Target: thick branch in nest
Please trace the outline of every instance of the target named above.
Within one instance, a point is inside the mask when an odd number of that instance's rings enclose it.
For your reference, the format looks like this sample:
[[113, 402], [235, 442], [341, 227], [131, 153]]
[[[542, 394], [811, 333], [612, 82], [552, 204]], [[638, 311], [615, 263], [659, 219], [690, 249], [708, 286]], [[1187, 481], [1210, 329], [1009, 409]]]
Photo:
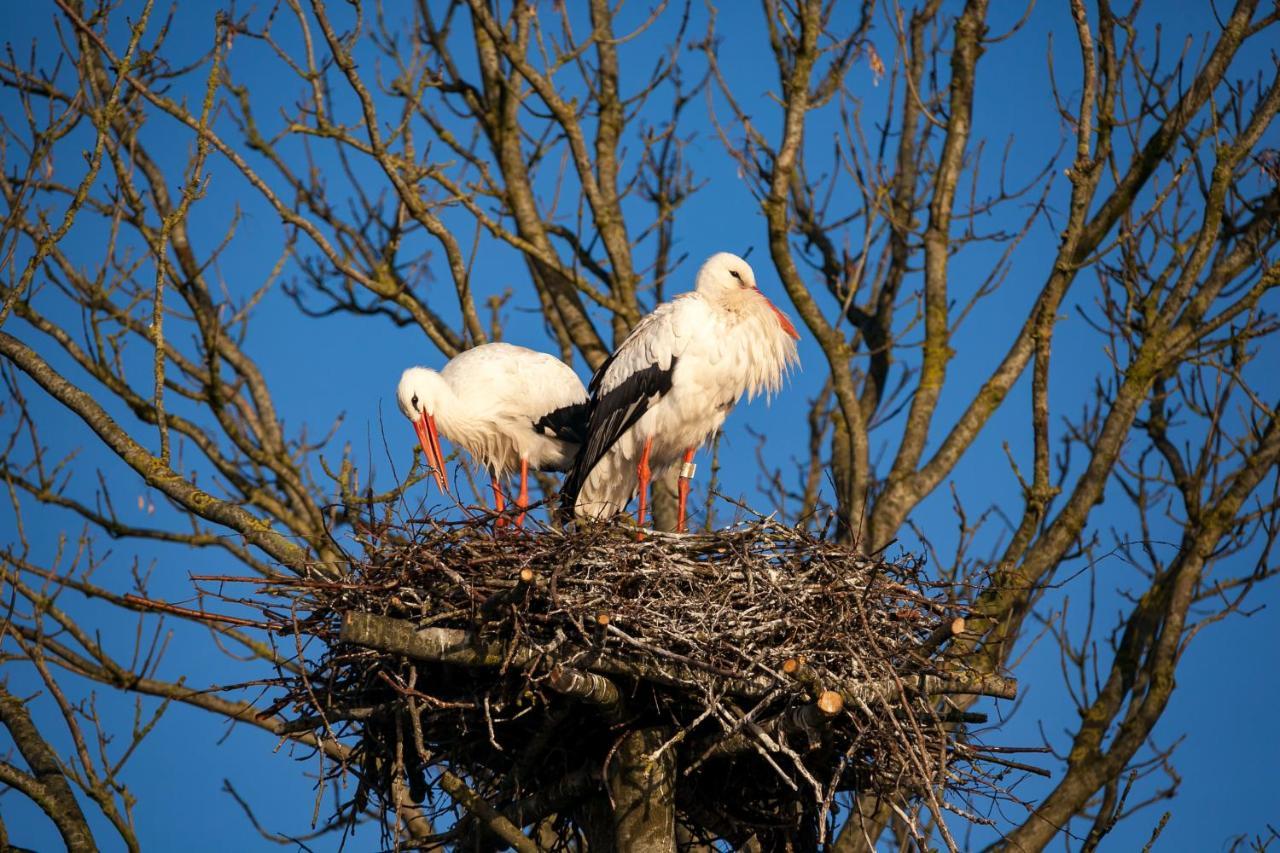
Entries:
[[[538, 650], [530, 647], [510, 646], [502, 640], [486, 640], [469, 631], [445, 628], [417, 628], [413, 622], [360, 612], [350, 612], [343, 615], [340, 639], [353, 644], [418, 660], [470, 667], [527, 666], [543, 657]], [[669, 686], [695, 684], [707, 677], [694, 668], [676, 661], [640, 661], [622, 660], [580, 647], [574, 647], [557, 656], [565, 660], [589, 656], [589, 662], [577, 665], [587, 671], [617, 676], [625, 676]], [[747, 697], [760, 697], [773, 686], [763, 677], [743, 678], [732, 692]]]
[[620, 717], [624, 708], [624, 704], [621, 691], [610, 679], [594, 673], [585, 672], [557, 665], [552, 668], [548, 682], [554, 690], [562, 694], [599, 707], [602, 714], [614, 719]]
[[[548, 668], [556, 665], [535, 648], [513, 647], [501, 640], [483, 640], [471, 631], [443, 628], [417, 628], [414, 622], [361, 612], [348, 612], [343, 617], [340, 640], [363, 647], [423, 661], [469, 667], [524, 667], [535, 663]], [[888, 677], [872, 681], [839, 683], [839, 695], [850, 704], [897, 701], [904, 693], [913, 692], [922, 695], [980, 695], [1006, 699], [1016, 698], [1017, 685], [1014, 679], [993, 675], [967, 673], [948, 677], [926, 674], [906, 678]], [[567, 658], [590, 656], [589, 661], [579, 666], [591, 673], [625, 676], [669, 686], [694, 685], [713, 679], [722, 691], [746, 698], [760, 698], [778, 686], [765, 677], [721, 678], [676, 663], [621, 660], [583, 648], [569, 647], [562, 654]], [[593, 688], [603, 695], [618, 690], [606, 681]], [[586, 699], [584, 694], [561, 690]]]

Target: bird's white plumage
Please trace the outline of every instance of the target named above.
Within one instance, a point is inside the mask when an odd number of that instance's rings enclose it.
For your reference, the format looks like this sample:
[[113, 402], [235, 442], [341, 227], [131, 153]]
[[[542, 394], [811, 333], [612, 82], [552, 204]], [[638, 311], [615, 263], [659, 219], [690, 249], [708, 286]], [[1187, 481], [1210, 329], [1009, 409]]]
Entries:
[[507, 343], [490, 343], [467, 350], [449, 361], [439, 372], [422, 367], [405, 370], [396, 395], [402, 412], [412, 420], [421, 412], [434, 417], [441, 435], [463, 449], [495, 476], [518, 469], [522, 458], [535, 470], [566, 470], [577, 450], [578, 442], [565, 437], [571, 432], [537, 424], [549, 414], [580, 406], [580, 418], [585, 420], [586, 389], [572, 368], [550, 355]]
[[656, 475], [678, 462], [686, 449], [699, 447], [717, 431], [739, 398], [777, 391], [790, 367], [798, 361], [794, 327], [758, 290], [750, 266], [739, 257], [723, 252], [710, 258], [698, 273], [696, 290], [662, 304], [636, 326], [592, 382], [594, 407], [585, 451], [600, 450], [611, 437], [598, 434], [629, 419], [627, 413], [644, 412], [594, 460], [581, 458], [574, 464], [591, 467], [571, 473], [581, 484], [573, 507], [579, 518], [606, 518], [623, 510], [638, 488], [637, 467], [646, 440], [653, 438], [649, 463]]

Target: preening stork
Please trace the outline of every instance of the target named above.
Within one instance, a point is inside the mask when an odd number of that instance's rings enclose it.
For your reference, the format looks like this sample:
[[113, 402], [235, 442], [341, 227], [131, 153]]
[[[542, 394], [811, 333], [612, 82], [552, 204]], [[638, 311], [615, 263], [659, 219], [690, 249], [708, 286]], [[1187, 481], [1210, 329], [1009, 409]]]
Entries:
[[796, 327], [758, 289], [752, 269], [743, 259], [726, 252], [709, 257], [697, 274], [695, 290], [663, 304], [641, 321], [590, 381], [592, 404], [586, 440], [562, 488], [562, 507], [581, 519], [604, 519], [621, 512], [639, 489], [639, 524], [644, 527], [648, 485], [653, 471], [662, 472], [683, 458], [679, 487], [679, 529], [684, 530], [694, 451], [717, 431], [741, 396], [777, 392], [789, 368], [798, 361]]
[[563, 471], [569, 467], [584, 437], [588, 412], [587, 393], [576, 373], [556, 357], [507, 343], [490, 343], [467, 350], [449, 361], [439, 372], [418, 366], [404, 371], [397, 390], [398, 407], [412, 422], [440, 490], [449, 494], [439, 436], [464, 449], [489, 472], [498, 513], [506, 509], [499, 478], [518, 469], [521, 477], [517, 505], [521, 511], [516, 523], [522, 525], [528, 501], [528, 470]]

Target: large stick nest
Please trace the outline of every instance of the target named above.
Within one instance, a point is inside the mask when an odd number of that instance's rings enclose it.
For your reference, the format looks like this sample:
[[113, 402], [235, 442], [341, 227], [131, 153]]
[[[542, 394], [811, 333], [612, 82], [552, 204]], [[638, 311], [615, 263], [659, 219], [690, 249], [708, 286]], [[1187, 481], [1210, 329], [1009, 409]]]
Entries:
[[[828, 833], [838, 792], [881, 793], [909, 811], [923, 803], [934, 814], [994, 788], [995, 776], [1016, 764], [975, 743], [963, 724], [982, 720], [954, 701], [969, 694], [1013, 697], [1012, 681], [968, 671], [948, 644], [964, 630], [963, 610], [947, 587], [928, 582], [916, 561], [869, 559], [844, 546], [766, 519], [706, 534], [637, 536], [634, 527], [606, 526], [574, 532], [497, 530], [478, 523], [451, 525], [431, 522], [377, 532], [342, 582], [314, 579], [273, 587], [291, 606], [290, 630], [323, 641], [322, 652], [306, 646], [306, 675], [284, 677], [286, 693], [272, 711], [293, 710], [292, 728], [354, 746], [349, 764], [332, 773], [358, 772], [353, 814], [373, 799], [390, 810], [424, 798], [435, 783], [462, 800], [476, 795], [518, 828], [553, 815], [566, 847], [590, 802], [599, 803], [621, 740], [631, 731], [658, 728], [662, 754], [675, 757], [675, 802], [683, 823], [698, 833], [740, 842], [750, 836], [818, 839]], [[442, 840], [475, 845], [496, 816], [460, 820]]]

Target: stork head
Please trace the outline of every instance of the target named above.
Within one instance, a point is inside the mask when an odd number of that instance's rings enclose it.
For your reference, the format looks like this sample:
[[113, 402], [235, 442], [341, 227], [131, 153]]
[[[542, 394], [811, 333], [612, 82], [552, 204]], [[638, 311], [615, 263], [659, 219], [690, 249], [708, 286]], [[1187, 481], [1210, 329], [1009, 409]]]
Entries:
[[758, 290], [752, 268], [745, 260], [731, 253], [721, 252], [710, 257], [701, 267], [696, 280], [696, 290], [708, 296], [716, 296], [739, 291]]
[[438, 372], [423, 367], [412, 367], [403, 372], [397, 391], [398, 405], [403, 414], [411, 420], [425, 455], [427, 463], [432, 470], [437, 483], [443, 493], [449, 494], [444, 467], [444, 458], [441, 450], [435, 418], [437, 404], [449, 389]]
[[752, 268], [745, 260], [731, 253], [722, 252], [711, 256], [701, 267], [696, 280], [696, 290], [706, 296], [718, 299], [733, 299], [738, 296], [761, 299], [775, 314], [784, 333], [798, 341], [799, 335], [789, 318], [777, 308], [759, 291]]

